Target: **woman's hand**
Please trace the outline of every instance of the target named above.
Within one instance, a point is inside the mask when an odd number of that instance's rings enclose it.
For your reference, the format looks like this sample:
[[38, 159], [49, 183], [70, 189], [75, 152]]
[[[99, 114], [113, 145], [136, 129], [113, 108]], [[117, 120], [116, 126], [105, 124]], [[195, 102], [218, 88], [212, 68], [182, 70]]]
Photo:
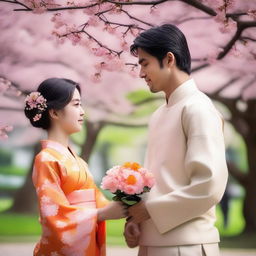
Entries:
[[140, 234], [139, 224], [137, 224], [131, 221], [127, 221], [125, 225], [125, 229], [124, 234], [126, 242], [128, 246], [128, 247], [133, 248], [137, 246], [138, 246], [139, 242], [139, 238]]
[[103, 208], [99, 208], [98, 211], [98, 220], [101, 221], [113, 219], [119, 219], [124, 218], [128, 216], [128, 213], [127, 206], [120, 202], [111, 202], [111, 203], [107, 205], [107, 206]]

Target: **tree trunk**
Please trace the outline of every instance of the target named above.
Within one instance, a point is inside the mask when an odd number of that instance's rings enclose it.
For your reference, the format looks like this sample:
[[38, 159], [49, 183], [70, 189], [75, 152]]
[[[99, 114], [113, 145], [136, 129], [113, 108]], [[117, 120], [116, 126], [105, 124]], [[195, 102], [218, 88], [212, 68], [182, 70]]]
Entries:
[[244, 232], [246, 233], [251, 232], [255, 232], [256, 230], [256, 191], [255, 180], [250, 181], [252, 182], [248, 182], [248, 183], [245, 187], [245, 196], [243, 206], [243, 213], [245, 220], [245, 227]]
[[[24, 184], [21, 188], [17, 190], [14, 197], [14, 201], [12, 207], [7, 211], [9, 212], [22, 213], [33, 213], [37, 212], [38, 205], [37, 207], [36, 193], [32, 182], [33, 161], [32, 161], [29, 172], [26, 177], [26, 180]], [[40, 149], [40, 144], [39, 143], [34, 146], [34, 151], [33, 160], [35, 156], [39, 151]]]
[[247, 179], [244, 186], [245, 191], [245, 195], [243, 207], [243, 212], [245, 220], [245, 228], [244, 232], [255, 232], [256, 230], [256, 177], [256, 163], [255, 159], [256, 155], [256, 142], [254, 134], [251, 133], [249, 137], [246, 142], [247, 148], [248, 165], [249, 171], [247, 177]]
[[88, 161], [90, 156], [92, 152], [96, 142], [98, 136], [101, 130], [104, 126], [104, 123], [101, 122], [97, 123], [93, 123], [89, 121], [87, 121], [86, 124], [86, 139], [85, 143], [83, 143], [82, 147], [82, 151], [81, 156], [87, 163]]

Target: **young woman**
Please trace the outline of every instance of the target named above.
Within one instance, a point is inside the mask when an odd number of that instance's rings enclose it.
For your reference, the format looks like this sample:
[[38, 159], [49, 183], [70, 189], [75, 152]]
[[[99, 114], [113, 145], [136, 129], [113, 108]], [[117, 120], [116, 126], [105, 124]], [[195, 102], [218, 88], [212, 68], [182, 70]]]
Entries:
[[47, 130], [48, 139], [41, 141], [42, 146], [42, 150], [35, 158], [33, 174], [32, 178], [38, 197], [40, 216], [40, 222], [42, 226], [42, 236], [34, 251], [34, 256], [106, 256], [105, 235], [105, 220], [110, 219], [118, 219], [127, 216], [126, 211], [122, 204], [115, 202], [109, 203], [96, 186], [85, 162], [80, 158], [76, 154], [68, 145], [69, 138], [70, 134], [77, 132], [81, 130], [84, 118], [84, 112], [81, 106], [80, 89], [79, 84], [67, 79], [52, 78], [46, 80], [39, 85], [37, 92], [33, 92], [25, 99], [25, 114], [33, 126]]

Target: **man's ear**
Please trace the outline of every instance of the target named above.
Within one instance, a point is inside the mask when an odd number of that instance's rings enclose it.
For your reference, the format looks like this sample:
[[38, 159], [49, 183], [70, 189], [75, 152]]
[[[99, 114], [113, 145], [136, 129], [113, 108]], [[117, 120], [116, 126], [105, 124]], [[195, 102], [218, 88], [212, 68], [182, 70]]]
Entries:
[[49, 112], [50, 119], [51, 118], [56, 120], [59, 119], [59, 115], [58, 111], [54, 109], [50, 109]]
[[168, 66], [173, 66], [175, 63], [175, 57], [173, 53], [172, 52], [168, 52], [166, 57]]

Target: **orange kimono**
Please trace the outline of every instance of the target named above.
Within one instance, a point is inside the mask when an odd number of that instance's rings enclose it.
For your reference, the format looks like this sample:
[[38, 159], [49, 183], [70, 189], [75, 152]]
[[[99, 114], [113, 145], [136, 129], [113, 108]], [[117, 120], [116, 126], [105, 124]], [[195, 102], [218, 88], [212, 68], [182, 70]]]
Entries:
[[85, 162], [80, 158], [69, 148], [67, 148], [57, 142], [48, 140], [42, 141], [42, 151], [35, 157], [34, 168], [32, 178], [37, 194], [39, 203], [40, 219], [42, 227], [42, 236], [34, 250], [34, 256], [106, 256], [106, 247], [105, 240], [106, 236], [105, 229], [105, 221], [101, 222], [97, 221], [97, 208], [101, 208], [109, 203], [96, 186]]

